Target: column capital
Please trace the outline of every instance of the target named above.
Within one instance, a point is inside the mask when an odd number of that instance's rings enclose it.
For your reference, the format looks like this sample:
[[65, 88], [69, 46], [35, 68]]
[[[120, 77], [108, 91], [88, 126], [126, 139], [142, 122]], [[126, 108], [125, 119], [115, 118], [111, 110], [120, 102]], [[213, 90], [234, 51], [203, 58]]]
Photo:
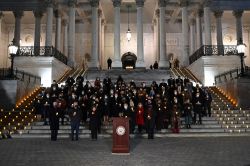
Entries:
[[98, 9], [98, 17], [101, 18], [103, 14], [103, 11], [100, 9]]
[[107, 20], [103, 19], [102, 18], [101, 23], [104, 27], [106, 25], [106, 21]]
[[200, 8], [199, 8], [195, 10], [195, 16], [202, 17], [204, 13], [204, 11]]
[[158, 9], [156, 9], [155, 12], [156, 17], [159, 18], [160, 12], [160, 10]]
[[234, 9], [233, 14], [236, 18], [238, 18], [242, 17], [244, 11], [242, 10], [235, 10]]
[[15, 11], [13, 11], [13, 15], [14, 13], [15, 18], [21, 18], [23, 15], [23, 11], [19, 10]]
[[168, 0], [158, 0], [158, 6], [161, 7], [166, 7], [167, 1]]
[[203, 4], [204, 8], [206, 7], [210, 7], [213, 0], [204, 0]]
[[121, 5], [121, 1], [123, 0], [112, 0], [113, 2], [113, 6], [116, 7], [120, 7]]
[[42, 17], [44, 12], [41, 10], [34, 10], [33, 13], [36, 19], [37, 18], [41, 18]]
[[98, 7], [99, 5], [99, 0], [89, 0], [91, 7]]
[[179, 0], [179, 5], [182, 7], [187, 7], [189, 3], [188, 4], [188, 0]]
[[58, 18], [58, 17], [62, 17], [63, 13], [62, 10], [57, 10], [59, 9], [55, 10], [54, 14], [55, 12], [55, 17]]
[[0, 20], [4, 15], [2, 11], [1, 10], [0, 13]]
[[64, 26], [68, 25], [68, 20], [67, 19], [63, 19], [62, 22], [63, 27]]
[[45, 0], [45, 2], [48, 8], [49, 7], [53, 7], [55, 3], [55, 1], [53, 0]]
[[155, 27], [157, 24], [157, 20], [155, 19], [153, 19], [152, 23]]
[[145, 0], [135, 0], [136, 2], [136, 6], [139, 7], [143, 7], [144, 5]]
[[77, 3], [77, 0], [68, 0], [68, 6], [71, 7], [75, 7]]
[[194, 18], [190, 18], [189, 22], [191, 26], [192, 25], [195, 25], [196, 21]]
[[214, 13], [215, 18], [221, 18], [223, 14], [223, 11], [221, 10], [215, 10]]

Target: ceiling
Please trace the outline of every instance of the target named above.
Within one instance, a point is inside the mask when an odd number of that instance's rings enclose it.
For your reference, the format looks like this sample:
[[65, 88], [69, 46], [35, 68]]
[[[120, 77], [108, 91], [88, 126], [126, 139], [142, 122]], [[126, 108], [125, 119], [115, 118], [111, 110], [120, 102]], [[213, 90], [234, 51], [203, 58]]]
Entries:
[[[179, 0], [168, 0], [166, 11], [166, 20], [167, 20], [173, 23], [181, 21], [181, 8], [179, 4]], [[136, 23], [136, 7], [135, 0], [122, 0], [121, 11], [121, 23], [126, 24], [128, 19], [127, 5], [130, 4], [131, 6], [130, 11], [130, 15], [129, 15], [131, 23]], [[143, 22], [148, 24], [152, 23], [154, 17], [155, 11], [158, 7], [157, 6], [157, 0], [145, 0], [143, 11]], [[91, 7], [89, 4], [89, 0], [78, 0], [77, 12], [76, 17], [77, 19], [81, 19], [86, 22], [89, 22], [91, 18]], [[100, 0], [100, 8], [103, 12], [103, 19], [105, 19], [107, 24], [113, 24], [114, 20], [114, 15], [113, 4], [112, 0]], [[32, 11], [25, 11], [22, 19], [22, 23], [27, 24], [35, 24], [35, 19]], [[195, 9], [201, 4], [202, 4], [203, 0], [189, 0], [188, 12], [190, 17], [194, 14]], [[3, 21], [9, 24], [14, 24], [15, 20], [12, 11], [3, 11], [4, 15]], [[224, 14], [222, 19], [224, 23], [225, 22], [233, 23], [235, 20], [234, 16], [232, 15], [232, 11], [228, 10], [224, 12]], [[59, 0], [59, 8], [63, 10], [64, 15], [63, 17], [67, 18], [67, 13], [68, 9], [65, 0]], [[243, 24], [250, 24], [250, 10], [244, 12], [243, 19]], [[46, 24], [46, 15], [45, 13], [42, 19], [42, 23]], [[215, 19], [212, 15], [212, 21], [215, 25]]]

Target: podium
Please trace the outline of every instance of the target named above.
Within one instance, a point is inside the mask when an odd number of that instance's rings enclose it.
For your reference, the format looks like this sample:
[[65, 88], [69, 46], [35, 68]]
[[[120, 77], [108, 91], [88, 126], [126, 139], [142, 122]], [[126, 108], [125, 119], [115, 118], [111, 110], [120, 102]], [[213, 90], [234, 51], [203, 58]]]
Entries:
[[124, 154], [129, 153], [129, 118], [118, 117], [114, 117], [116, 118], [113, 118], [113, 142], [112, 153], [117, 154]]

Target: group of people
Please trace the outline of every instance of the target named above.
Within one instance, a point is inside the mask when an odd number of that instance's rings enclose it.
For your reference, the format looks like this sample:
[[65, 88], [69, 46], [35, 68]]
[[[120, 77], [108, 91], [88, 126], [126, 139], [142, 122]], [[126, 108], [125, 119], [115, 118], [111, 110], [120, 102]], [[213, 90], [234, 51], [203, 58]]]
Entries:
[[61, 124], [64, 125], [65, 114], [69, 114], [71, 125], [71, 140], [78, 140], [79, 127], [81, 123], [88, 124], [91, 131], [91, 138], [97, 140], [97, 134], [101, 132], [101, 125], [109, 125], [112, 117], [118, 117], [129, 118], [130, 134], [148, 132], [148, 138], [153, 140], [155, 130], [159, 131], [163, 129], [171, 129], [173, 133], [178, 133], [181, 125], [181, 117], [185, 117], [185, 128], [191, 128], [191, 124], [202, 124], [202, 116], [211, 116], [211, 104], [212, 98], [208, 89], [200, 87], [198, 84], [194, 87], [192, 82], [187, 78], [183, 79], [179, 77], [177, 78], [170, 77], [167, 81], [163, 80], [159, 84], [153, 80], [151, 85], [147, 85], [144, 82], [138, 85], [132, 80], [126, 83], [120, 75], [114, 83], [109, 77], [102, 79], [98, 78], [92, 83], [88, 81], [84, 82], [84, 78], [80, 76], [75, 80], [71, 77], [68, 78], [65, 84], [60, 86], [54, 81], [50, 88], [41, 92], [37, 99], [35, 107], [37, 111], [43, 115], [44, 125], [48, 125], [47, 118], [49, 116], [49, 123], [51, 130], [51, 140], [56, 140], [59, 127], [59, 117], [61, 120]]

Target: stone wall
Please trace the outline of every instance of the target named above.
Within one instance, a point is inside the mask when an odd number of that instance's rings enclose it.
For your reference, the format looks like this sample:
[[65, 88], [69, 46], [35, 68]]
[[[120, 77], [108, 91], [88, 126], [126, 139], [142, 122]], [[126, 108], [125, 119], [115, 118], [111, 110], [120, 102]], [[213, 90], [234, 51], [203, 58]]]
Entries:
[[46, 87], [50, 86], [53, 80], [58, 80], [66, 71], [70, 69], [70, 67], [57, 60], [56, 58], [50, 57], [16, 57], [14, 63], [14, 67], [26, 72], [31, 74], [36, 75], [41, 77], [41, 82], [42, 86]]
[[193, 63], [188, 67], [189, 71], [190, 69], [194, 75], [206, 86], [213, 86], [215, 82], [215, 76], [227, 71], [229, 71], [233, 69], [241, 67], [240, 66], [240, 58], [237, 56], [204, 56], [202, 57]]

